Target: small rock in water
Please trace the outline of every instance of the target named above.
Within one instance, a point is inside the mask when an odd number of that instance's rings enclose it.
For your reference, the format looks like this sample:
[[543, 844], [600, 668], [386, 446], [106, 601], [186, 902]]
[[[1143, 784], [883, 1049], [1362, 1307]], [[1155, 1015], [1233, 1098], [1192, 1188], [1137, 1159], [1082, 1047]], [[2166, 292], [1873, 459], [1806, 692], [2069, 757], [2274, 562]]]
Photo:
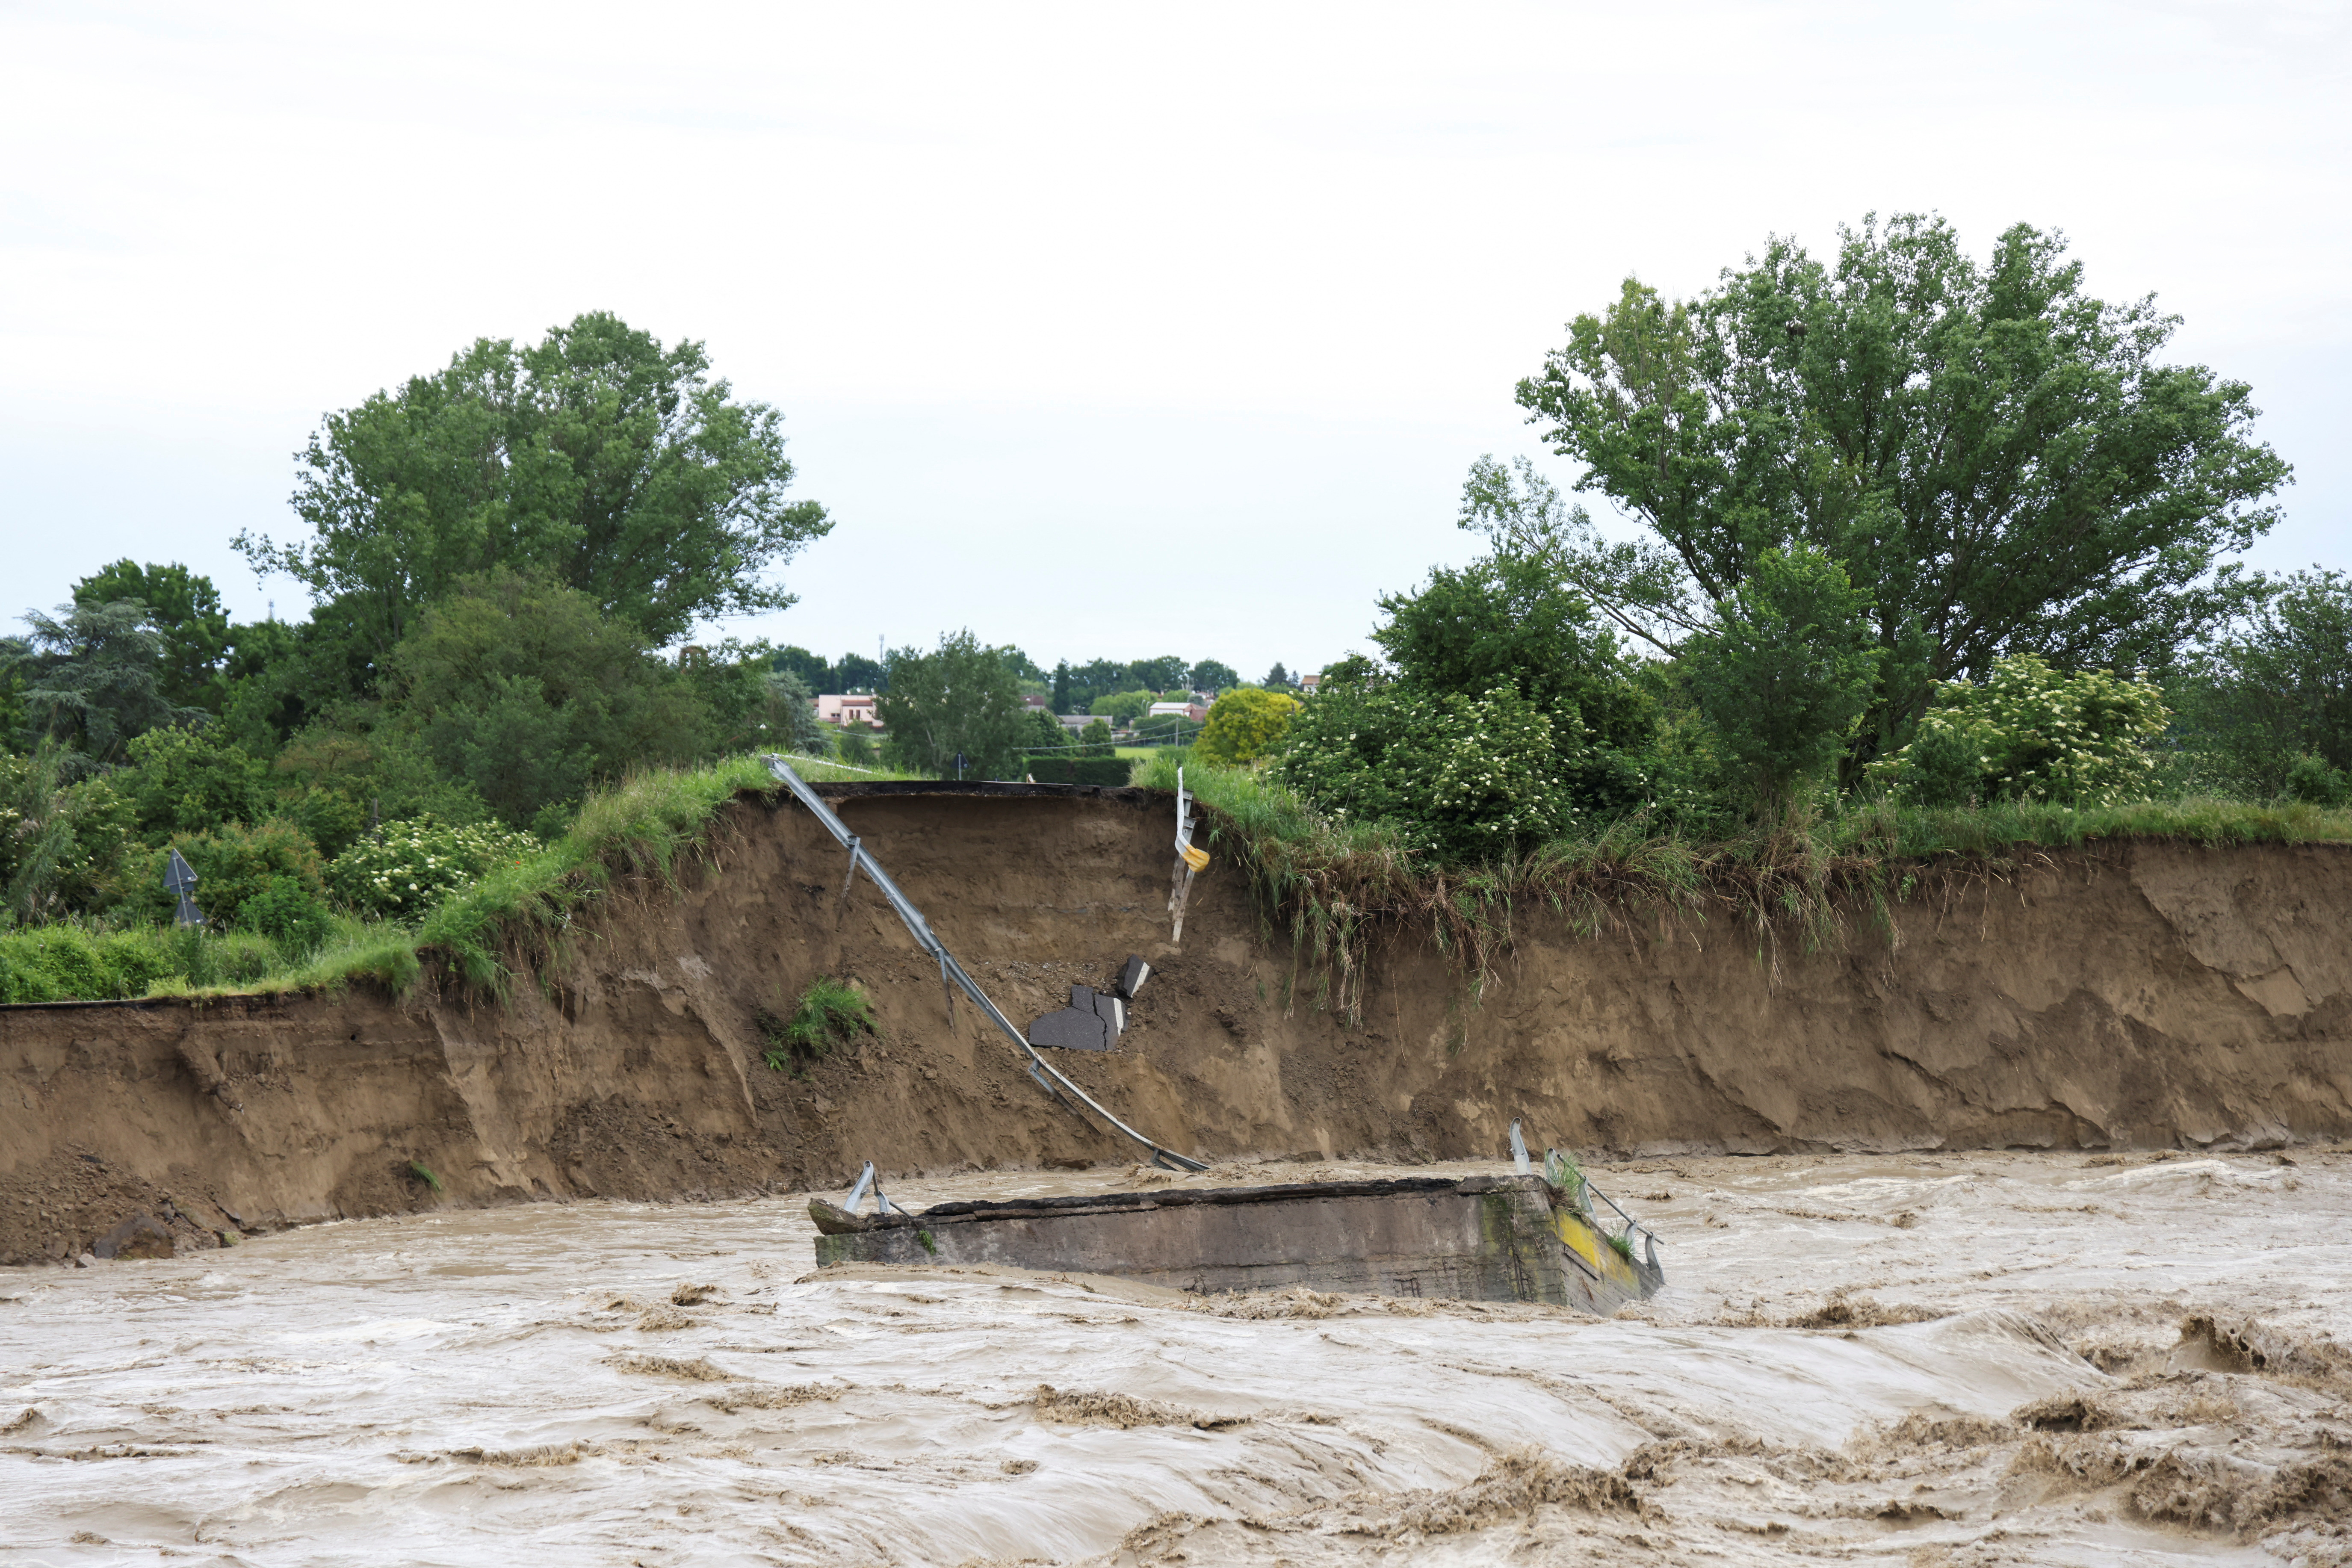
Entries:
[[94, 1266], [99, 1259], [89, 1251], [84, 1251], [76, 1257], [75, 1263], [76, 1268], [86, 1268]]

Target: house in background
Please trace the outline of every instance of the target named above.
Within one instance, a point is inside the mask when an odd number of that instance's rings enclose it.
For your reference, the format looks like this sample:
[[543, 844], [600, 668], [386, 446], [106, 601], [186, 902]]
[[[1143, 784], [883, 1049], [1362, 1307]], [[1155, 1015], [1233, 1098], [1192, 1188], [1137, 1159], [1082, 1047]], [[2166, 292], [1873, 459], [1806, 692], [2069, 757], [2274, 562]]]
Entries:
[[1307, 696], [1312, 696], [1316, 693], [1322, 677], [1319, 673], [1301, 675], [1298, 683], [1303, 693]]
[[816, 716], [820, 721], [837, 725], [854, 723], [876, 725], [876, 697], [870, 694], [846, 695], [825, 694], [815, 698]]
[[1146, 717], [1175, 715], [1193, 722], [1205, 721], [1208, 708], [1196, 700], [1189, 701], [1172, 701], [1156, 702], [1149, 706]]

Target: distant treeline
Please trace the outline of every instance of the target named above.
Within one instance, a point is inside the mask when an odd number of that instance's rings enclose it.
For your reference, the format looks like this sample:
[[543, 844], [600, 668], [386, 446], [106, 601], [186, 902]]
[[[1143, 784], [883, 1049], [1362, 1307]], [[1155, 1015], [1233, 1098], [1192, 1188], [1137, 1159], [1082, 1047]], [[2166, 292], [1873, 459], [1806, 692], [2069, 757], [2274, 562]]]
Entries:
[[[992, 649], [1027, 691], [1049, 696], [1051, 710], [1057, 714], [1090, 712], [1104, 700], [1121, 693], [1192, 690], [1213, 695], [1244, 684], [1235, 668], [1215, 658], [1192, 662], [1175, 655], [1129, 661], [1098, 658], [1079, 665], [1062, 660], [1048, 672], [1017, 647], [1004, 646]], [[888, 662], [849, 652], [832, 661], [805, 648], [789, 645], [772, 653], [773, 668], [794, 676], [814, 693], [877, 693], [888, 691]], [[1278, 661], [1259, 684], [1269, 689], [1295, 689], [1297, 679]]]

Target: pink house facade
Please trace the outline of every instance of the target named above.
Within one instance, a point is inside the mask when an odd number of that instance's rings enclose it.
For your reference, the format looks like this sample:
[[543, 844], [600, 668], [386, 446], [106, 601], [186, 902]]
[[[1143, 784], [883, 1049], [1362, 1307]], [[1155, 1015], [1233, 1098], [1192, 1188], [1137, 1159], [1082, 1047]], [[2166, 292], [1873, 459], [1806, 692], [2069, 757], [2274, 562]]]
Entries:
[[818, 695], [815, 700], [816, 716], [820, 721], [832, 724], [861, 723], [871, 725], [876, 723], [876, 698], [872, 695]]

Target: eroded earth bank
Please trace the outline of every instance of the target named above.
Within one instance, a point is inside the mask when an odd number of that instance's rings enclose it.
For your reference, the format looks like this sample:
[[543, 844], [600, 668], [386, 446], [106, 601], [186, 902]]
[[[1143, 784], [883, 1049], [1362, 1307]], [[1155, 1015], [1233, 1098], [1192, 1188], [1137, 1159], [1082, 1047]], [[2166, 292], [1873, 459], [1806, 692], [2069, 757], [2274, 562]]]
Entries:
[[[2214, 849], [2142, 843], [2051, 856], [2015, 874], [1921, 886], [1881, 918], [1855, 910], [1843, 942], [1809, 954], [1792, 932], [1768, 963], [1738, 921], [1646, 914], [1590, 937], [1543, 906], [1512, 912], [1512, 942], [1475, 999], [1453, 960], [1409, 938], [1379, 948], [1359, 1026], [1315, 1004], [1321, 972], [1268, 931], [1227, 850], [1194, 888], [1181, 948], [1169, 941], [1170, 796], [1132, 791], [828, 785], [844, 817], [1016, 1021], [1065, 1004], [1070, 983], [1108, 983], [1130, 952], [1157, 965], [1116, 1053], [1058, 1058], [1101, 1100], [1170, 1145], [1208, 1156], [1426, 1161], [1492, 1156], [1517, 1116], [1536, 1142], [1617, 1156], [1807, 1151], [2262, 1149], [2352, 1133], [2352, 851], [2328, 847]], [[66, 1260], [106, 1239], [106, 1250], [191, 1250], [295, 1222], [539, 1199], [706, 1199], [839, 1185], [867, 1158], [890, 1175], [1121, 1163], [1132, 1148], [1047, 1099], [966, 1004], [950, 1019], [938, 977], [870, 887], [841, 899], [845, 856], [797, 805], [741, 799], [679, 881], [622, 882], [540, 963], [525, 962], [504, 1000], [433, 994], [0, 1008], [0, 1262]], [[819, 974], [855, 978], [875, 1002], [880, 1033], [795, 1075], [764, 1066], [762, 1024]]]
[[[842, 854], [796, 809], [743, 800], [681, 883], [624, 886], [498, 1003], [438, 995], [33, 1008], [0, 1012], [0, 1562], [269, 1563], [1743, 1563], [1809, 1559], [1906, 1564], [2352, 1562], [2351, 1153], [2347, 1153], [2347, 856], [2341, 850], [2123, 847], [1923, 889], [1833, 949], [1766, 963], [1732, 921], [1654, 920], [1582, 938], [1546, 909], [1516, 910], [1513, 944], [1475, 1004], [1447, 957], [1403, 943], [1381, 952], [1360, 1027], [1312, 1005], [1313, 972], [1265, 934], [1226, 855], [1196, 888], [1181, 949], [1167, 942], [1170, 802], [1134, 792], [936, 792], [845, 793], [841, 810], [990, 991], [1023, 1021], [1139, 952], [1159, 965], [1115, 1054], [1064, 1058], [1091, 1092], [1166, 1142], [1217, 1159], [1207, 1173], [1171, 1178], [1048, 1100], [960, 1006], [866, 889], [840, 904]], [[1571, 1149], [1665, 1241], [1666, 1289], [1608, 1321], [1543, 1307], [1288, 1293], [1207, 1299], [1113, 1280], [981, 1269], [814, 1269], [804, 1188], [834, 1194], [871, 1157], [902, 1202], [1438, 1170], [1495, 1171], [1510, 1118]], [[762, 1065], [762, 1023], [818, 974], [855, 977], [875, 1000], [880, 1034], [794, 1075]], [[58, 1268], [101, 1238], [116, 1258]]]

